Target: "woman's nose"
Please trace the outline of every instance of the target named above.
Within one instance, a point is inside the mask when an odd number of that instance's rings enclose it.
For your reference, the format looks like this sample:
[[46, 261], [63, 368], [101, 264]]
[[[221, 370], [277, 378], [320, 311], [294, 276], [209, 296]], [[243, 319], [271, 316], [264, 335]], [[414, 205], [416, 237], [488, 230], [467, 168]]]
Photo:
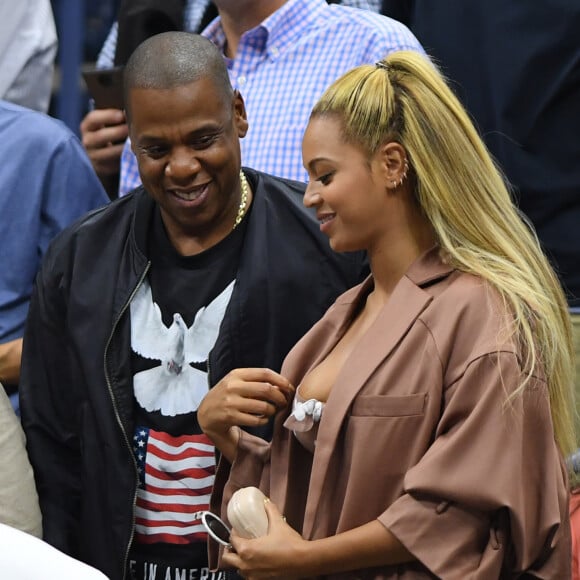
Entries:
[[322, 199], [318, 192], [317, 193], [316, 188], [310, 181], [306, 187], [305, 193], [304, 195], [303, 202], [306, 207], [315, 207], [321, 203]]

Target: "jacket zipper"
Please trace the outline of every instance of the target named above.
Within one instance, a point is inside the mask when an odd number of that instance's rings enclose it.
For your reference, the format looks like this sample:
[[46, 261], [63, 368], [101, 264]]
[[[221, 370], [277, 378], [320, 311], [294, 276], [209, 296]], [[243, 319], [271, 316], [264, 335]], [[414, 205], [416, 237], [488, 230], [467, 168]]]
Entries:
[[[138, 478], [138, 468], [134, 457], [132, 448], [120, 417], [115, 400], [111, 382], [108, 371], [108, 351], [115, 331], [121, 318], [129, 306], [136, 293], [143, 282], [150, 268], [151, 262], [148, 261], [144, 270], [130, 296], [123, 306], [114, 322], [108, 339], [105, 348], [103, 360], [104, 366], [104, 373], [107, 385], [112, 402], [116, 419], [121, 429], [127, 447], [131, 456], [136, 478]], [[136, 505], [137, 487], [135, 487], [132, 499], [132, 510], [133, 516], [131, 526], [131, 531], [129, 541], [126, 548], [123, 564], [122, 579], [125, 580], [126, 576], [127, 563], [130, 549], [134, 535], [135, 529], [135, 513]]]
[[208, 392], [211, 388], [210, 369], [210, 365], [211, 351], [208, 353], [207, 366], [207, 374]]

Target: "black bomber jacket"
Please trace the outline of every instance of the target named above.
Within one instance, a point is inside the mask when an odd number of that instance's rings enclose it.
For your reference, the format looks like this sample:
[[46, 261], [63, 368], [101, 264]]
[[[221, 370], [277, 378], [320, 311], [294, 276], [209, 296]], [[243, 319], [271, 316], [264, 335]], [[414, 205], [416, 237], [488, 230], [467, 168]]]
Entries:
[[[56, 237], [45, 258], [35, 284], [25, 336], [20, 391], [23, 424], [40, 497], [45, 540], [66, 553], [98, 568], [112, 580], [124, 580], [127, 557], [133, 534], [137, 474], [131, 447], [133, 396], [130, 360], [130, 300], [150, 269], [146, 242], [155, 203], [141, 187], [134, 192], [83, 218]], [[364, 278], [368, 271], [362, 254], [339, 255], [332, 251], [313, 214], [301, 204], [305, 185], [245, 169], [254, 194], [243, 243], [236, 285], [209, 361], [209, 383], [213, 385], [234, 368], [253, 366], [279, 370], [284, 357], [297, 340], [318, 320], [338, 295]]]

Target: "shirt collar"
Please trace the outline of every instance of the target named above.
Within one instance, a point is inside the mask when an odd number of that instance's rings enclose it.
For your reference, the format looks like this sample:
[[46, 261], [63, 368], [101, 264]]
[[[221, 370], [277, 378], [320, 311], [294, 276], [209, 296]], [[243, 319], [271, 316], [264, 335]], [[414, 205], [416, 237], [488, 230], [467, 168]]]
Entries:
[[200, 33], [211, 41], [223, 52], [226, 44], [226, 40], [225, 35], [223, 29], [221, 25], [221, 21], [219, 17], [217, 17], [209, 23], [207, 27]]
[[447, 277], [455, 268], [445, 259], [443, 251], [436, 245], [429, 249], [415, 260], [408, 269], [405, 275], [414, 283], [420, 287], [428, 285], [440, 279]]
[[[245, 33], [242, 37], [245, 41], [250, 42], [255, 49], [266, 50], [270, 58], [274, 59], [288, 47], [292, 45], [322, 16], [322, 12], [328, 7], [326, 0], [288, 0], [285, 4], [264, 20], [261, 24]], [[208, 38], [223, 51], [226, 44], [226, 38], [222, 27], [220, 18], [218, 17], [208, 25], [202, 34]]]

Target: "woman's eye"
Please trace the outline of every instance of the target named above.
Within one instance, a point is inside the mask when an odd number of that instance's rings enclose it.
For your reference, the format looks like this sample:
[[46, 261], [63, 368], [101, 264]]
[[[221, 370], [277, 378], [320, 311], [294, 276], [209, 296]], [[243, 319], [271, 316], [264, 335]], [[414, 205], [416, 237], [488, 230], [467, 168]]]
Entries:
[[334, 173], [330, 172], [319, 177], [318, 180], [319, 181], [324, 185], [328, 185], [331, 181], [333, 174]]

